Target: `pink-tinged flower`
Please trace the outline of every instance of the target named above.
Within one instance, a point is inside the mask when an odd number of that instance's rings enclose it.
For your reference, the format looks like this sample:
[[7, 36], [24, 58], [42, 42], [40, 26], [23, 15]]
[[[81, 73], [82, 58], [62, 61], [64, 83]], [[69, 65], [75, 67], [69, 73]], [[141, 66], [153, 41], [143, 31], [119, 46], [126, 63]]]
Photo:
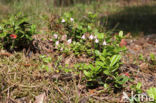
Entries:
[[91, 34], [89, 37], [90, 40], [93, 40], [94, 38], [93, 34], [92, 36]]
[[72, 40], [73, 39], [69, 39], [67, 42], [70, 44], [71, 44]]
[[65, 19], [61, 19], [63, 20], [60, 22], [64, 23], [65, 21]]
[[107, 45], [106, 41], [104, 39], [103, 45]]
[[54, 34], [54, 38], [57, 39], [58, 37], [58, 35], [56, 34]]
[[99, 40], [97, 39], [95, 39], [95, 43], [99, 43]]
[[56, 46], [59, 45], [59, 41], [56, 41], [55, 45], [56, 43]]
[[73, 22], [75, 20], [72, 18], [70, 18], [70, 21]]
[[17, 35], [16, 34], [12, 34], [9, 36], [13, 39], [16, 39], [17, 37]]
[[84, 39], [86, 38], [84, 34], [81, 38]]

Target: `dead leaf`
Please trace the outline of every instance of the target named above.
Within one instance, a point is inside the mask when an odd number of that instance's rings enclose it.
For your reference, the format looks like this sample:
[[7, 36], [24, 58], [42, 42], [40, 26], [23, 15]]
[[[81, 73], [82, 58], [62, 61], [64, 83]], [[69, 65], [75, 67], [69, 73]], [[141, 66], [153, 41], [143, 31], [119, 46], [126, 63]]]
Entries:
[[7, 56], [8, 57], [12, 55], [9, 53], [0, 53], [1, 56]]
[[134, 50], [138, 51], [142, 50], [142, 47], [138, 45], [135, 45], [134, 48]]
[[89, 89], [89, 93], [92, 94], [94, 94], [96, 91], [96, 89]]
[[78, 89], [81, 90], [85, 88], [87, 86], [78, 84]]
[[30, 67], [32, 65], [30, 64], [24, 64], [25, 67]]
[[148, 69], [149, 65], [147, 63], [143, 63], [139, 65], [139, 66], [141, 70], [144, 69]]
[[148, 43], [153, 45], [156, 44], [152, 41], [148, 41]]
[[66, 41], [67, 39], [67, 35], [63, 35], [61, 39], [62, 41]]
[[71, 56], [65, 59], [65, 64], [70, 64], [73, 58], [73, 55], [69, 55]]
[[132, 38], [131, 33], [129, 31], [125, 36], [125, 38]]
[[35, 97], [35, 102], [33, 103], [45, 103], [45, 95], [46, 97], [45, 93], [44, 93], [40, 94], [40, 95]]

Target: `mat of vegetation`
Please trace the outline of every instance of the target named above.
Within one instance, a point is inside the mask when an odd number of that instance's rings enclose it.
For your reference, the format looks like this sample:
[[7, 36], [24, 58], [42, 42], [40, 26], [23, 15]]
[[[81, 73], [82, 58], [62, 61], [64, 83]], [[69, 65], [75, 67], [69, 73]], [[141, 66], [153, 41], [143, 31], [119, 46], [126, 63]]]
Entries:
[[30, 16], [22, 13], [21, 12], [7, 16], [1, 20], [0, 25], [0, 102], [5, 103], [74, 103], [93, 103], [108, 103], [125, 102], [136, 103], [147, 102], [156, 103], [156, 69], [155, 71], [156, 63], [156, 40], [155, 33], [147, 36], [141, 36], [133, 38], [130, 32], [119, 31], [118, 33], [111, 30], [107, 31], [100, 23], [101, 16], [96, 13], [88, 11], [80, 18], [75, 18], [74, 15], [79, 15], [72, 11], [67, 11], [60, 16], [57, 14], [45, 15], [40, 18], [45, 22], [35, 23]]

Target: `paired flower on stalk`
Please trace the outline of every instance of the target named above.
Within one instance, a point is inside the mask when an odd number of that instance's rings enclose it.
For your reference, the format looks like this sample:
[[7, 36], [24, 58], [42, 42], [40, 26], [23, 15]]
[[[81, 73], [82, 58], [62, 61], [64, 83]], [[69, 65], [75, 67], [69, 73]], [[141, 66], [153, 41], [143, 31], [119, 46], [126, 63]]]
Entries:
[[[66, 22], [65, 19], [61, 19], [63, 20], [60, 22], [65, 23]], [[74, 18], [70, 18], [70, 21], [73, 22], [74, 20]]]
[[[90, 35], [89, 38], [91, 40], [95, 39], [95, 43], [99, 43], [99, 41], [97, 37], [97, 36]], [[86, 39], [85, 33], [81, 38], [82, 39]], [[106, 41], [104, 40], [102, 45], [107, 45]]]
[[[70, 39], [66, 41], [68, 42], [66, 43], [71, 44], [72, 43], [72, 39]], [[56, 40], [55, 45], [58, 46], [60, 42], [58, 40], [57, 42]]]

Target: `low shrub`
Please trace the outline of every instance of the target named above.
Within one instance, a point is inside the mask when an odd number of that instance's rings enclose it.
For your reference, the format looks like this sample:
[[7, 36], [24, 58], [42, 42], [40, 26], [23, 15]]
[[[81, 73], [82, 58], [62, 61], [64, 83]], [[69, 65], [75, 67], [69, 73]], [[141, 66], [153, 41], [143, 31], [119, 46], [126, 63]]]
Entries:
[[72, 13], [66, 13], [57, 21], [59, 21], [59, 25], [61, 25], [62, 29], [65, 34], [59, 34], [58, 32], [54, 32], [53, 35], [54, 36], [53, 41], [54, 42], [57, 49], [58, 50], [63, 53], [67, 53], [65, 54], [68, 55], [73, 54], [78, 57], [81, 56], [85, 57], [92, 58], [94, 61], [88, 64], [85, 64], [77, 66], [80, 70], [82, 70], [88, 82], [88, 86], [93, 86], [101, 84], [103, 85], [107, 83], [112, 83], [115, 87], [120, 88], [129, 80], [129, 77], [125, 75], [120, 75], [118, 69], [122, 63], [121, 62], [120, 60], [122, 57], [120, 53], [126, 50], [125, 45], [125, 44], [121, 46], [121, 40], [122, 42], [124, 37], [123, 35], [123, 31], [120, 31], [118, 35], [113, 36], [105, 33], [99, 32], [99, 30], [94, 24], [96, 18], [96, 14], [89, 12], [86, 20], [82, 20], [83, 22], [78, 21], [73, 18], [72, 17]]
[[21, 16], [20, 12], [19, 14], [15, 15], [16, 16], [11, 16], [7, 19], [3, 20], [1, 24], [0, 25], [0, 37], [2, 41], [3, 45], [3, 47], [10, 51], [16, 50], [20, 50], [24, 48], [28, 48], [31, 44], [33, 40], [32, 37], [35, 33], [36, 35], [36, 26], [34, 24], [30, 24], [28, 21], [28, 18], [24, 16]]

